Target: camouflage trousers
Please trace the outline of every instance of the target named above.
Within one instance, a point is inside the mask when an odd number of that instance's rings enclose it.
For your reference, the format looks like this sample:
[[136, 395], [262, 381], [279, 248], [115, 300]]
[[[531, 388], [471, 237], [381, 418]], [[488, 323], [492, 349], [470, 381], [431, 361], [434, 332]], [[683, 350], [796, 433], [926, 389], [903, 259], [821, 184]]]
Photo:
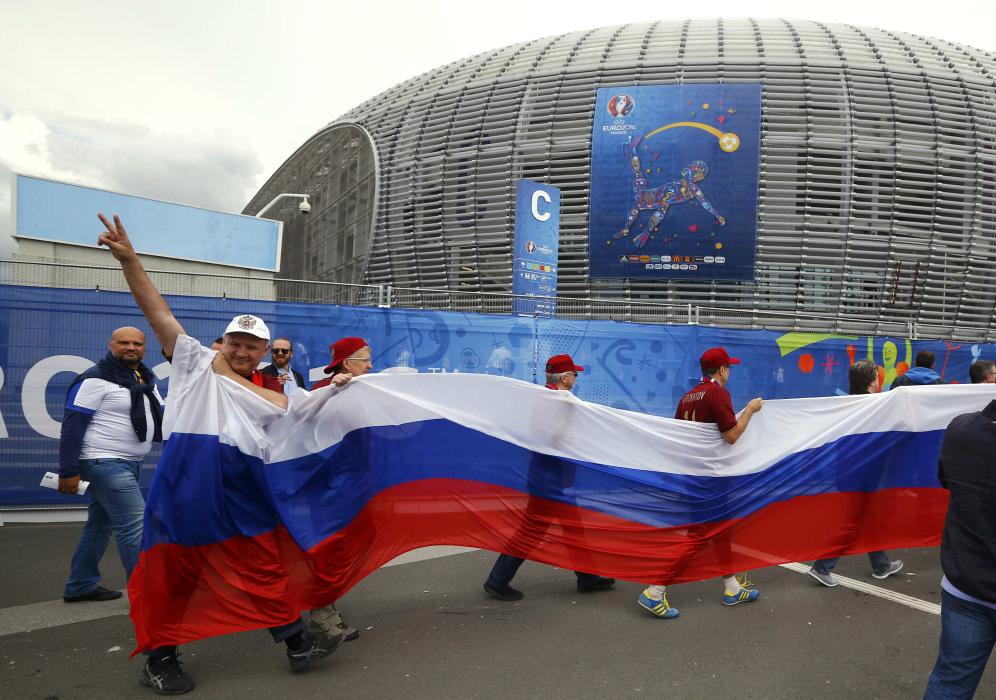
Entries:
[[343, 623], [343, 619], [333, 603], [330, 605], [304, 612], [302, 616], [304, 620], [307, 633], [313, 637], [320, 636], [333, 637], [342, 634], [342, 630], [337, 626]]

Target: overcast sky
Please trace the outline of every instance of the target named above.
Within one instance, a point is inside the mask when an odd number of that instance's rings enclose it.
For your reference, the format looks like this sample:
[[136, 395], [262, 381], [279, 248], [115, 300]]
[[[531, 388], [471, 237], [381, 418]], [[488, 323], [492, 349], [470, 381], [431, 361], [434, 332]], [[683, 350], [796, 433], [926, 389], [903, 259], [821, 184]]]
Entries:
[[310, 135], [357, 104], [406, 79], [468, 55], [538, 37], [623, 23], [707, 17], [781, 17], [868, 26], [931, 36], [996, 52], [996, 1], [964, 0], [953, 3], [845, 0], [818, 4], [756, 0], [714, 0], [708, 3], [501, 0], [484, 3], [383, 0], [367, 2], [271, 2], [239, 0], [121, 2], [117, 0], [90, 2], [0, 0], [0, 231], [0, 237], [8, 236], [11, 170], [227, 211], [240, 211], [265, 179]]

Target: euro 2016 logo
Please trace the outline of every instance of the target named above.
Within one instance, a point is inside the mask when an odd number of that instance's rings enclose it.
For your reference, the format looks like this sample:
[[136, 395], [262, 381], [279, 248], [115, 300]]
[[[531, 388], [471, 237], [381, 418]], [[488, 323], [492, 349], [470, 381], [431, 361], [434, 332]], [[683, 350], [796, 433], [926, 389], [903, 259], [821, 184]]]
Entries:
[[630, 95], [622, 94], [613, 97], [608, 101], [607, 108], [608, 113], [614, 118], [619, 118], [627, 116], [631, 113], [635, 107], [635, 101]]

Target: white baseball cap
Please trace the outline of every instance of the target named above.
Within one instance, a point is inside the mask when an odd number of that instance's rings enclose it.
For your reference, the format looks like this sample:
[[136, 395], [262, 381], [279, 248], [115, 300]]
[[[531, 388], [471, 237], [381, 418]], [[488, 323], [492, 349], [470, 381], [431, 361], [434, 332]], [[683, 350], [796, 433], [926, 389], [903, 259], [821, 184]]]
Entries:
[[255, 316], [246, 314], [237, 316], [233, 319], [225, 330], [225, 334], [234, 333], [244, 333], [249, 334], [267, 341], [270, 341], [270, 332], [263, 320]]

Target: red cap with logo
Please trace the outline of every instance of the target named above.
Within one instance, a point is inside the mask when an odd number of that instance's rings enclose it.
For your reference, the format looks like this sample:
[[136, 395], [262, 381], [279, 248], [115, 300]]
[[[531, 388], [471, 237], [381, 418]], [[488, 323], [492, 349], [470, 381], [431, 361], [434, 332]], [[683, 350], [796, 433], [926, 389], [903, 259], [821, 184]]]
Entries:
[[726, 350], [721, 347], [707, 349], [700, 357], [700, 364], [703, 369], [718, 369], [724, 366], [741, 364], [739, 359], [730, 357]]
[[566, 354], [561, 354], [550, 357], [546, 364], [546, 373], [560, 373], [572, 371], [579, 372], [584, 372], [583, 366], [576, 365], [570, 355]]
[[324, 369], [325, 373], [330, 373], [336, 367], [355, 353], [368, 345], [365, 339], [357, 337], [345, 337], [336, 341], [329, 346], [332, 359], [331, 363]]

